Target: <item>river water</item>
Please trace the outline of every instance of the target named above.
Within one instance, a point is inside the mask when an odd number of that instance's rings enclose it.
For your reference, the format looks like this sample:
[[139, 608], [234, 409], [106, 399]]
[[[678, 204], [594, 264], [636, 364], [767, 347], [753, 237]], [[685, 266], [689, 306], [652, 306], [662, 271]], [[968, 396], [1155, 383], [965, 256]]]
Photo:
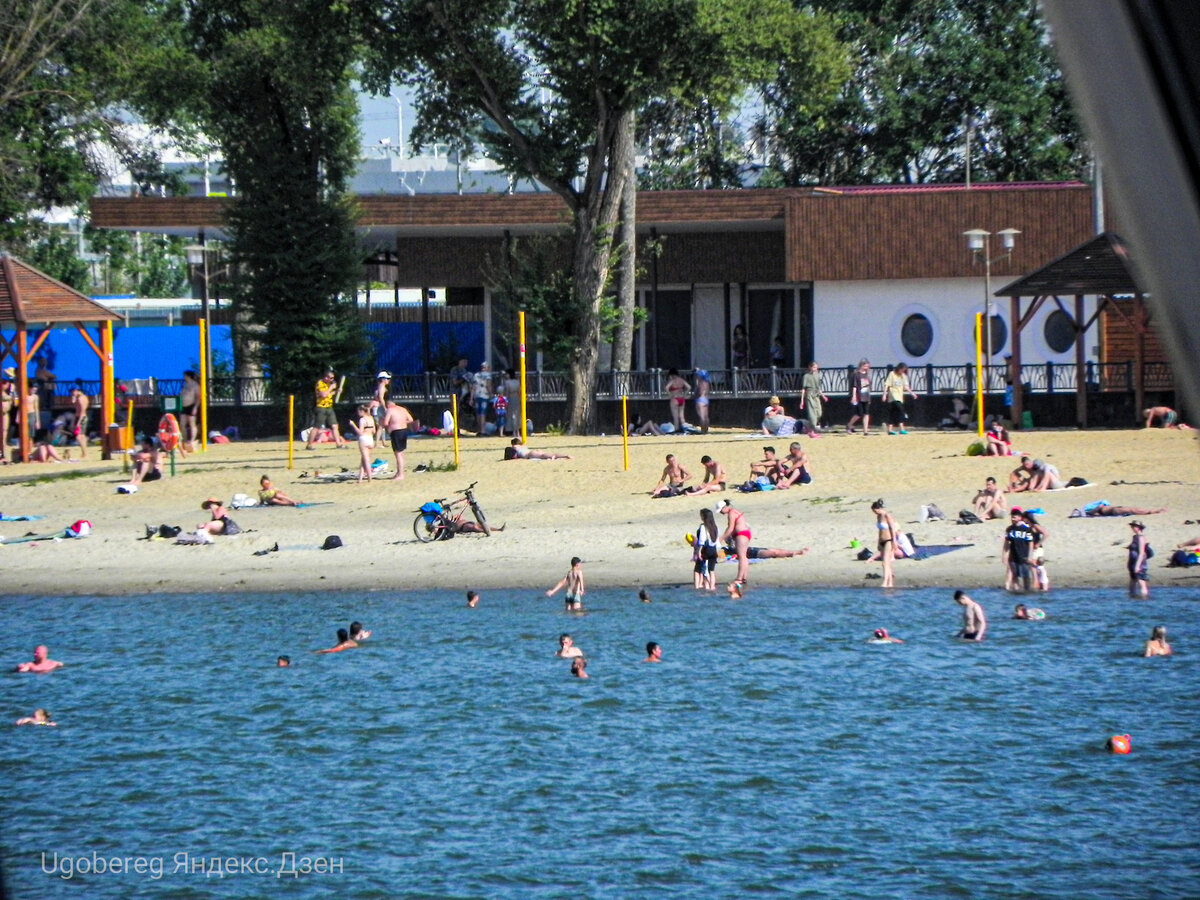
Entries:
[[[1198, 592], [1158, 590], [1149, 602], [1131, 602], [1119, 591], [1057, 591], [1037, 601], [1049, 615], [1041, 622], [1011, 621], [1013, 597], [979, 591], [990, 620], [988, 639], [977, 645], [954, 640], [961, 613], [946, 591], [755, 590], [739, 603], [663, 588], [645, 605], [630, 591], [594, 591], [583, 614], [569, 614], [539, 590], [486, 592], [476, 610], [457, 592], [160, 595], [117, 598], [2, 598], [3, 667], [28, 658], [42, 641], [68, 667], [46, 676], [3, 674], [8, 720], [46, 706], [60, 724], [55, 728], [9, 727], [0, 772], [0, 843], [9, 890], [14, 897], [445, 897], [449, 898], [670, 897], [1200, 897], [1200, 708]], [[576, 680], [555, 653], [559, 632], [570, 632], [587, 655], [589, 680]], [[362, 649], [317, 656], [354, 617], [375, 631]], [[1177, 654], [1168, 660], [1139, 658], [1153, 624], [1167, 624]], [[1129, 757], [1103, 752], [1107, 736], [1129, 732], [1134, 746]], [[875, 627], [886, 627], [905, 644], [869, 645]], [[662, 643], [663, 663], [642, 663], [648, 640]], [[292, 656], [292, 668], [275, 668], [280, 653]]]

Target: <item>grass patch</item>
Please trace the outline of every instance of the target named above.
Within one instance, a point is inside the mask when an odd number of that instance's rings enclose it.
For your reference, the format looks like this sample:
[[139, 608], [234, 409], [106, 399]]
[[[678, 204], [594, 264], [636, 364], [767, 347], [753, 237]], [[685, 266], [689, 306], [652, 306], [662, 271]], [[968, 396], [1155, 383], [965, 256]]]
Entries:
[[435, 463], [431, 461], [426, 464], [426, 470], [430, 472], [452, 472], [458, 470], [458, 464], [452, 460], [440, 463]]
[[802, 498], [801, 502], [808, 502], [814, 504], [831, 504], [844, 502], [844, 498], [839, 496], [832, 497], [822, 497]]
[[550, 436], [562, 436], [566, 434], [567, 426], [560, 421], [548, 424], [544, 430], [544, 433]]
[[41, 484], [55, 483], [64, 480], [72, 480], [92, 477], [97, 473], [84, 471], [75, 471], [52, 475], [49, 474], [22, 481], [16, 483], [25, 486], [35, 486]]

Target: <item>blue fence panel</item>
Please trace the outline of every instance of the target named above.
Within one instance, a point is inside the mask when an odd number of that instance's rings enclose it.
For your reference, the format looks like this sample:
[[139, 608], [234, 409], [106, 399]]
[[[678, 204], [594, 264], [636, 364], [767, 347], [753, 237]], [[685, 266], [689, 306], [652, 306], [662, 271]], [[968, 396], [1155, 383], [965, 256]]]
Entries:
[[[368, 323], [367, 330], [376, 350], [376, 360], [378, 367], [396, 374], [413, 374], [425, 371], [422, 353], [422, 323]], [[466, 357], [473, 372], [484, 359], [484, 327], [482, 322], [432, 322], [430, 326], [430, 355], [436, 361], [454, 360], [446, 366], [447, 370], [461, 357]]]

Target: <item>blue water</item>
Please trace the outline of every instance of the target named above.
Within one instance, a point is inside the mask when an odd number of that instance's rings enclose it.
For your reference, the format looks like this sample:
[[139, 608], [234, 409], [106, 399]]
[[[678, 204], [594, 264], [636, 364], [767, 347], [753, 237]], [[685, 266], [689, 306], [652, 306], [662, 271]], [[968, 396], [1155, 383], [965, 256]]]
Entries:
[[[362, 897], [542, 898], [561, 897], [962, 897], [1200, 897], [1199, 635], [1195, 626], [1198, 593], [1160, 590], [1144, 604], [1115, 591], [1056, 591], [1042, 601], [1046, 622], [1011, 621], [1012, 597], [980, 591], [992, 628], [982, 645], [953, 641], [961, 612], [945, 591], [756, 590], [740, 603], [664, 588], [644, 605], [629, 591], [590, 592], [586, 615], [568, 615], [539, 592], [485, 592], [479, 609], [467, 609], [460, 593], [152, 596], [117, 598], [5, 598], [0, 604], [3, 667], [25, 659], [39, 640], [70, 667], [46, 676], [2, 674], [8, 721], [44, 705], [59, 728], [6, 728], [0, 837], [9, 889], [15, 897]], [[554, 655], [560, 631], [570, 631], [588, 656], [590, 680], [576, 680]], [[352, 617], [376, 631], [363, 649], [317, 656]], [[1157, 622], [1169, 626], [1175, 658], [1142, 660], [1139, 649]], [[283, 853], [331, 861], [298, 878], [276, 879]], [[214, 857], [246, 859], [248, 868], [222, 878], [198, 868]], [[1130, 757], [1104, 753], [1107, 735], [1132, 733]], [[94, 860], [115, 858], [144, 871], [94, 874]], [[874, 627], [886, 627], [906, 644], [881, 646], [864, 642]], [[648, 639], [664, 645], [662, 665], [641, 663]], [[292, 655], [292, 669], [273, 667], [278, 653]]]

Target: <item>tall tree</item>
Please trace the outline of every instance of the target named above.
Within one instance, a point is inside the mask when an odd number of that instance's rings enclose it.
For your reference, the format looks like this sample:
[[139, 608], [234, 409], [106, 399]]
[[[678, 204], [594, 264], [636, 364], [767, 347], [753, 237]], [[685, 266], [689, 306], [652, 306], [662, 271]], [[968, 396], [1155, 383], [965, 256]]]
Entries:
[[306, 392], [322, 366], [355, 372], [368, 363], [370, 344], [357, 313], [354, 288], [362, 267], [353, 204], [346, 188], [357, 158], [358, 138], [351, 70], [356, 48], [345, 7], [320, 0], [195, 0], [190, 21], [201, 66], [198, 78], [197, 115], [224, 152], [226, 168], [238, 186], [230, 214], [230, 257], [235, 271], [234, 304], [263, 326], [259, 351], [277, 392]]
[[1080, 177], [1086, 168], [1085, 147], [1035, 0], [817, 0], [813, 5], [841, 19], [840, 38], [855, 51], [855, 70], [832, 109], [822, 112], [807, 108], [796, 90], [797, 71], [786, 65], [765, 94], [764, 115], [757, 129], [763, 140], [760, 149], [779, 184], [812, 184], [962, 182], [967, 176], [969, 139], [971, 179], [982, 181], [1042, 180]]
[[580, 433], [593, 430], [600, 331], [616, 245], [615, 228], [626, 181], [633, 176], [633, 114], [655, 97], [729, 95], [763, 59], [777, 58], [797, 25], [797, 15], [785, 0], [768, 0], [750, 5], [732, 0], [357, 0], [371, 57], [367, 69], [367, 85], [382, 93], [393, 79], [414, 85], [418, 107], [417, 142], [472, 136], [513, 174], [538, 180], [563, 198], [572, 219], [572, 306], [567, 318], [574, 323], [570, 431]]

